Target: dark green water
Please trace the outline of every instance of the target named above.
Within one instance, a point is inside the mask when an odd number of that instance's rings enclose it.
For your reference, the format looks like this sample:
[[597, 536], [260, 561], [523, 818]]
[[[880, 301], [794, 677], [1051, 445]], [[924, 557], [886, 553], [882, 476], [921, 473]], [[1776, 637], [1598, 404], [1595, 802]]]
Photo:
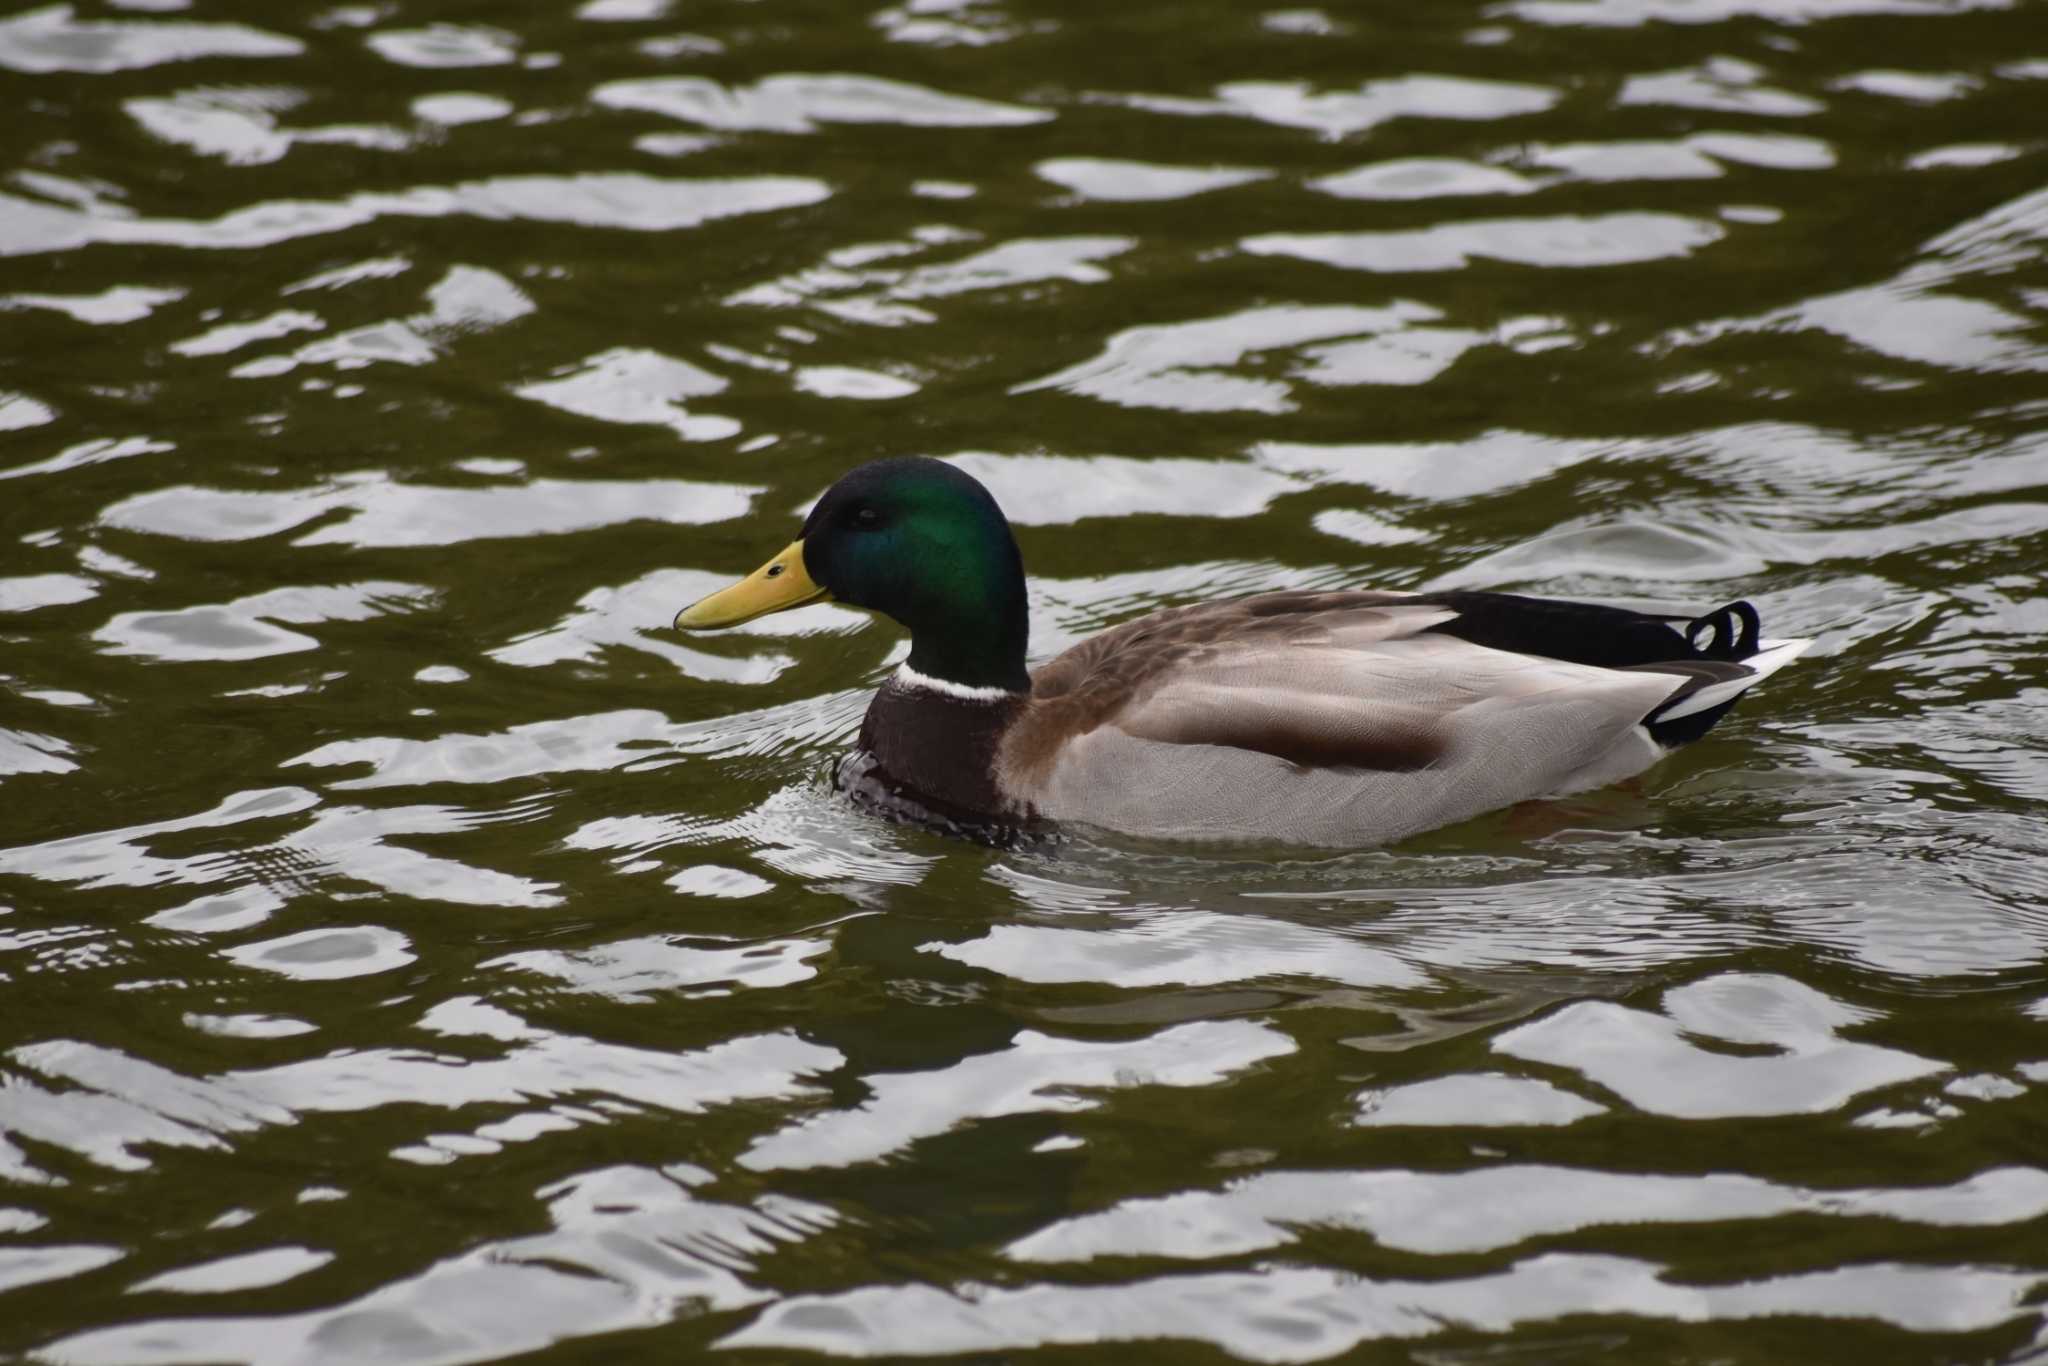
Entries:
[[[0, 16], [0, 1357], [65, 1363], [896, 1358], [1404, 1362], [2021, 1361], [2048, 1346], [2048, 665], [2048, 8], [1963, 0], [1530, 0], [1318, 10], [1060, 0], [330, 7], [131, 0]], [[1490, 586], [1694, 610], [1748, 596], [1774, 631], [1820, 641], [1705, 741], [1634, 784], [1347, 856], [1076, 844], [1003, 853], [869, 821], [821, 783], [902, 642], [888, 625], [829, 606], [686, 642], [665, 629], [675, 609], [781, 548], [811, 497], [864, 457], [958, 456], [1012, 511], [1033, 577], [1036, 655], [1153, 606], [1282, 585]]]

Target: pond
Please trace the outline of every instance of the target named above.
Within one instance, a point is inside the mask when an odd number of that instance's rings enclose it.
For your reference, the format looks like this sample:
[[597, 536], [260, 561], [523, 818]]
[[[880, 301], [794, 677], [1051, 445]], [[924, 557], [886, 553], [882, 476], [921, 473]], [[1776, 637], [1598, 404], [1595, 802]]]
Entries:
[[[2039, 6], [1984, 0], [1517, 0], [1401, 6], [968, 0], [603, 0], [530, 7], [79, 0], [0, 19], [0, 1357], [63, 1363], [906, 1359], [1320, 1362], [2038, 1361], [2048, 1328], [2048, 29]], [[1701, 741], [1631, 783], [1515, 808], [1379, 850], [1153, 843], [1094, 834], [1003, 850], [877, 820], [830, 789], [870, 694], [907, 648], [890, 622], [830, 603], [686, 638], [673, 614], [785, 546], [813, 498], [855, 463], [897, 453], [945, 457], [986, 482], [1010, 514], [1030, 573], [1033, 659], [1153, 608], [1282, 587], [1497, 588], [1691, 614], [1740, 597], [1813, 647]]]

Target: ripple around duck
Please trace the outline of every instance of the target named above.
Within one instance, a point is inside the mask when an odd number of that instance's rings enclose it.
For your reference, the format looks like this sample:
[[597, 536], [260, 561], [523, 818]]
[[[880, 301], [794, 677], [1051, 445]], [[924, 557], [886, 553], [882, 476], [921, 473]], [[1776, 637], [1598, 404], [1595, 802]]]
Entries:
[[735, 987], [765, 988], [792, 984], [815, 978], [817, 969], [808, 962], [831, 948], [825, 940], [780, 940], [718, 944], [681, 944], [665, 938], [615, 942], [581, 952], [525, 951], [482, 963], [480, 967], [506, 967], [556, 978], [574, 989], [595, 992], [623, 1001], [647, 1000], [649, 992], [697, 989], [723, 991]]
[[1131, 923], [1104, 929], [1071, 929], [1055, 926], [1003, 925], [970, 942], [923, 945], [925, 951], [1029, 983], [1080, 982], [1135, 988], [1170, 984], [1204, 986], [1292, 975], [1362, 987], [1420, 986], [1425, 979], [1405, 962], [1372, 946], [1338, 935], [1276, 921], [1213, 915], [1176, 907]]

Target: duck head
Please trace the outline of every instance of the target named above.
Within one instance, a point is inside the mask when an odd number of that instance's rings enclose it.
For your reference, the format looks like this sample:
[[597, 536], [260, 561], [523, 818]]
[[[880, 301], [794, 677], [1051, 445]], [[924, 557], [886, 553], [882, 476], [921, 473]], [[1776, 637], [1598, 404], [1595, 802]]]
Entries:
[[813, 506], [797, 539], [751, 575], [683, 610], [674, 621], [678, 630], [711, 631], [822, 599], [886, 614], [912, 633], [910, 668], [925, 676], [967, 687], [1029, 691], [1025, 661], [1028, 621], [1022, 559], [1007, 520], [986, 488], [971, 476], [943, 462], [919, 456], [872, 461], [843, 476]]

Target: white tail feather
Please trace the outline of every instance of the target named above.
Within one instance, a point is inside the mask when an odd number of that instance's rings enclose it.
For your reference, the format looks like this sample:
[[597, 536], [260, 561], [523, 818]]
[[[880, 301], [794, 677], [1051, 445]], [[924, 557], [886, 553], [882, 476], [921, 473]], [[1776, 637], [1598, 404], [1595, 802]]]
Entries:
[[1670, 708], [1653, 714], [1656, 722], [1666, 722], [1708, 710], [1728, 702], [1762, 681], [1804, 652], [1813, 642], [1808, 638], [1791, 638], [1779, 640], [1762, 640], [1758, 652], [1739, 662], [1753, 673], [1747, 676], [1705, 686], [1683, 698]]

